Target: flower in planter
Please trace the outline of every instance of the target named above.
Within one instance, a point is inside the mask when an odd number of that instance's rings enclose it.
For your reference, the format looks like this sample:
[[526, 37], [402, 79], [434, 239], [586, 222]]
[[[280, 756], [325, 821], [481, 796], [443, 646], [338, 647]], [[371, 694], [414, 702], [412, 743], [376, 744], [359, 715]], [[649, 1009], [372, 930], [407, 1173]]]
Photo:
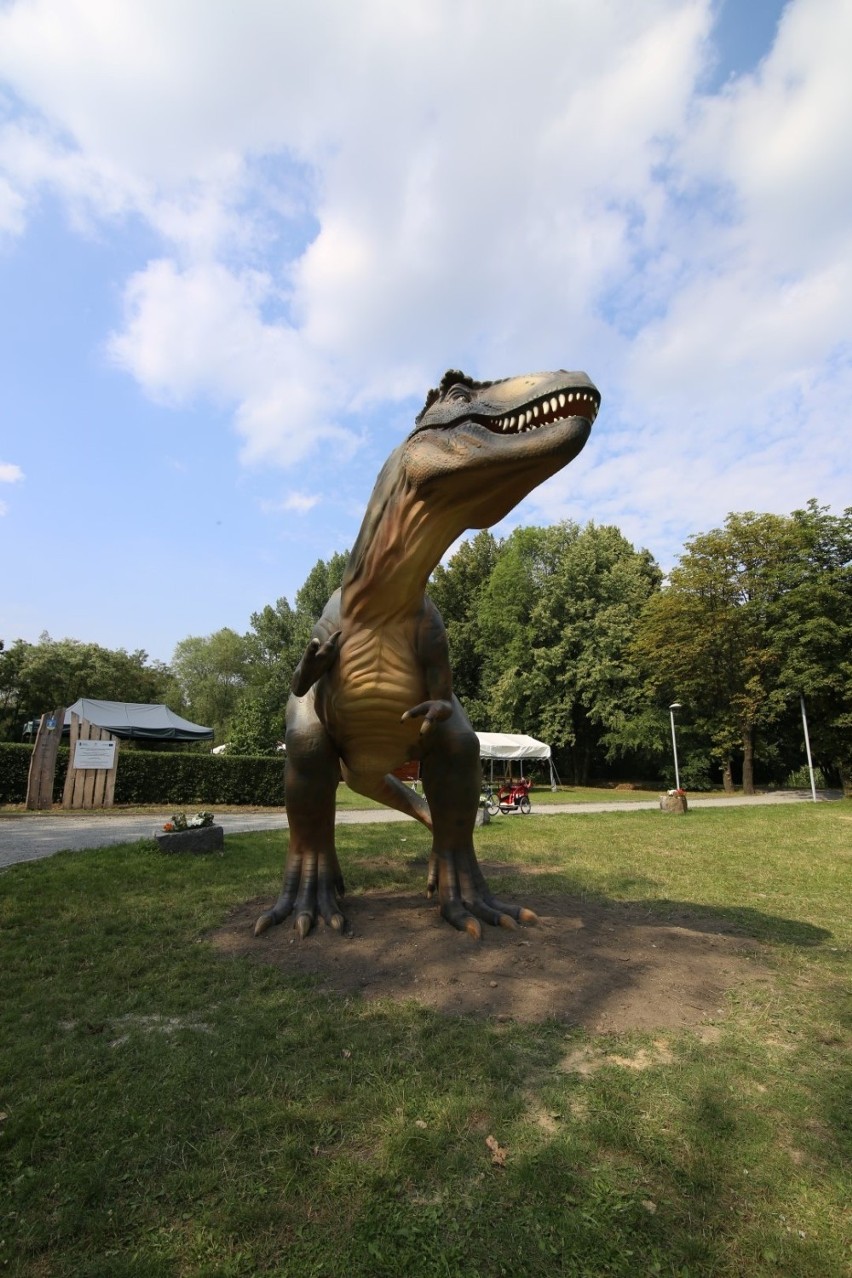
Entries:
[[210, 812], [201, 811], [187, 821], [188, 828], [205, 828], [211, 826], [214, 822], [214, 814]]
[[179, 832], [194, 829], [206, 828], [214, 824], [214, 813], [202, 811], [189, 818], [183, 813], [174, 814], [171, 820], [164, 825], [163, 829], [167, 832]]

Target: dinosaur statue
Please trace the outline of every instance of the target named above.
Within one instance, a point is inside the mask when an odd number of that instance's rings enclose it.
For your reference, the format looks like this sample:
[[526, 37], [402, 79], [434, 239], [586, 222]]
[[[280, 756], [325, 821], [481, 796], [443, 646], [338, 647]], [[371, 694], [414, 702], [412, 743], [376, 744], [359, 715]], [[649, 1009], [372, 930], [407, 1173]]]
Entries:
[[[299, 936], [306, 936], [320, 915], [337, 932], [349, 929], [340, 904], [345, 890], [334, 840], [336, 788], [342, 775], [352, 789], [421, 821], [433, 834], [426, 895], [436, 895], [442, 917], [479, 939], [482, 922], [510, 927], [537, 921], [532, 911], [493, 898], [474, 854], [473, 835], [481, 781], [479, 742], [453, 690], [446, 634], [439, 612], [424, 592], [430, 574], [450, 545], [466, 530], [487, 527], [503, 518], [525, 495], [572, 460], [585, 445], [600, 404], [600, 394], [584, 373], [541, 373], [482, 383], [451, 370], [429, 395], [410, 435], [390, 456], [379, 475], [339, 590], [331, 597], [294, 674], [286, 713], [288, 848], [281, 894], [273, 907], [256, 921], [256, 937], [292, 914]], [[424, 799], [392, 775], [393, 770], [410, 760], [420, 760]]]

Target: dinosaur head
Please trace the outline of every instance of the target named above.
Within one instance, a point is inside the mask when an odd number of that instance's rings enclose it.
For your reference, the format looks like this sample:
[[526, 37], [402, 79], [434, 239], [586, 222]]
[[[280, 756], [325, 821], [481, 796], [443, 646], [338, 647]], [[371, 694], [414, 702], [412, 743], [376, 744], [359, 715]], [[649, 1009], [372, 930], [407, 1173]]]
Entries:
[[464, 518], [460, 529], [486, 527], [500, 520], [533, 489], [571, 461], [583, 449], [600, 406], [600, 393], [584, 373], [562, 371], [530, 374], [491, 382], [478, 382], [455, 370], [446, 372], [438, 388], [431, 391], [410, 435], [400, 449], [408, 481], [427, 501]]
[[466, 530], [488, 527], [500, 520], [533, 489], [572, 460], [585, 445], [600, 404], [600, 394], [583, 372], [539, 373], [491, 382], [478, 382], [457, 371], [450, 371], [429, 395], [410, 435], [390, 456], [379, 475], [347, 567], [343, 588], [347, 608], [353, 615], [360, 609], [377, 609], [385, 615], [393, 605], [404, 609], [420, 598], [429, 575], [445, 551]]

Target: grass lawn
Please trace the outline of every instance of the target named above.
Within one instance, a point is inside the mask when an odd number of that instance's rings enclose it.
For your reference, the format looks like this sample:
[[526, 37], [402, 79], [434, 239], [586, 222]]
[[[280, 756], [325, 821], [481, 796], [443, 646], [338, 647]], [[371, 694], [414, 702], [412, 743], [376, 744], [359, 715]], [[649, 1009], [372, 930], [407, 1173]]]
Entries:
[[[619, 789], [603, 786], [560, 786], [553, 792], [546, 783], [534, 787], [530, 796], [533, 805], [626, 802], [654, 801], [665, 791], [665, 787], [641, 789]], [[337, 806], [341, 809], [379, 809], [382, 805], [354, 792], [344, 784], [340, 784], [337, 795]], [[725, 795], [722, 790], [696, 795], [697, 799]], [[495, 795], [499, 787], [496, 781], [493, 788]]]
[[[533, 805], [624, 802], [628, 803], [655, 801], [665, 790], [664, 786], [639, 789], [620, 789], [604, 786], [560, 786], [553, 792], [547, 784], [535, 785], [530, 795]], [[107, 820], [116, 815], [145, 815], [160, 816], [176, 810], [192, 813], [200, 808], [210, 809], [217, 814], [228, 813], [246, 814], [253, 813], [284, 812], [284, 807], [277, 808], [243, 805], [209, 804], [197, 803], [146, 805], [121, 805], [111, 808], [87, 809], [84, 815], [88, 818]], [[336, 801], [338, 809], [379, 810], [385, 806], [357, 793], [342, 782], [338, 788]], [[40, 812], [29, 813], [24, 804], [0, 805], [0, 817], [43, 816]], [[80, 817], [80, 809], [65, 809], [55, 805], [50, 812], [51, 818]], [[690, 800], [714, 797], [729, 797], [723, 790], [690, 794]], [[418, 793], [422, 793], [422, 786], [418, 786]], [[495, 782], [495, 794], [499, 785]]]
[[[0, 873], [0, 1024], [0, 1272], [32, 1278], [205, 1278], [280, 1274], [340, 1276], [503, 1275], [837, 1276], [849, 1275], [852, 1131], [850, 986], [852, 803], [702, 810], [681, 818], [646, 812], [496, 820], [478, 835], [481, 856], [517, 867], [500, 888], [520, 899], [526, 883], [598, 900], [642, 902], [655, 915], [686, 907], [762, 942], [770, 978], [731, 995], [715, 1017], [712, 1039], [687, 1030], [598, 1036], [558, 1023], [526, 1025], [445, 1018], [419, 1006], [336, 996], [249, 960], [220, 957], [205, 938], [238, 902], [278, 892], [283, 844], [278, 834], [231, 836], [223, 857], [164, 858], [150, 842], [57, 856]], [[397, 825], [339, 828], [339, 852], [351, 891], [413, 885], [411, 857], [427, 853], [427, 832]], [[583, 1074], [558, 1067], [578, 1048], [596, 1052], [599, 1068]], [[492, 1135], [508, 1153], [500, 1167], [485, 1139]], [[647, 1069], [626, 1068], [646, 1048]]]

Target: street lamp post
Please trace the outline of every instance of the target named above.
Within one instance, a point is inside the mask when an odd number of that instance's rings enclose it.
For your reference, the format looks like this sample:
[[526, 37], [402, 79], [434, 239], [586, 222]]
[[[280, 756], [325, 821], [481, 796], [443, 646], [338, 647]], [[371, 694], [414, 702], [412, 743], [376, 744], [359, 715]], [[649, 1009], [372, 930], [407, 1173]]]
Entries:
[[681, 708], [681, 703], [675, 702], [669, 706], [670, 711], [671, 731], [675, 773], [676, 789], [680, 789], [676, 735], [674, 711]]
[[810, 780], [810, 781], [813, 802], [818, 802], [815, 783], [814, 770], [810, 745], [807, 719], [804, 696], [800, 693], [800, 701], [804, 735]]

